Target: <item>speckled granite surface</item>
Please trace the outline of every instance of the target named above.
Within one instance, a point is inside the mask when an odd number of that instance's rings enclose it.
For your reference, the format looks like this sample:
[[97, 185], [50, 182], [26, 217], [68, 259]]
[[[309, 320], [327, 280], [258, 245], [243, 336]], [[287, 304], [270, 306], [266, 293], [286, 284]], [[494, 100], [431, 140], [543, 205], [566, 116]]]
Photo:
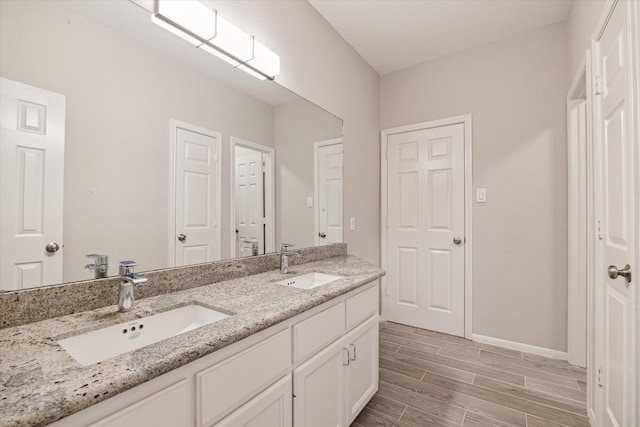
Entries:
[[[36, 426], [48, 424], [179, 367], [372, 281], [384, 275], [383, 270], [352, 256], [339, 256], [291, 267], [289, 277], [313, 271], [339, 275], [345, 278], [311, 290], [303, 290], [281, 286], [275, 283], [284, 277], [277, 270], [147, 298], [137, 301], [135, 309], [128, 313], [118, 313], [115, 305], [0, 330], [0, 426]], [[81, 366], [56, 343], [58, 339], [156, 313], [190, 303], [196, 303], [216, 308], [235, 315], [218, 322], [90, 366]]]
[[[77, 282], [34, 289], [5, 292], [0, 292], [0, 328], [12, 327], [70, 314], [77, 313], [117, 304], [119, 280], [117, 277]], [[149, 280], [148, 285], [136, 289], [136, 298], [140, 299], [246, 276], [272, 270], [279, 268], [279, 255], [275, 253], [266, 255], [236, 259], [183, 267], [143, 272]], [[346, 244], [334, 244], [325, 246], [313, 247], [302, 249], [302, 258], [290, 257], [290, 264], [294, 265], [347, 254]]]

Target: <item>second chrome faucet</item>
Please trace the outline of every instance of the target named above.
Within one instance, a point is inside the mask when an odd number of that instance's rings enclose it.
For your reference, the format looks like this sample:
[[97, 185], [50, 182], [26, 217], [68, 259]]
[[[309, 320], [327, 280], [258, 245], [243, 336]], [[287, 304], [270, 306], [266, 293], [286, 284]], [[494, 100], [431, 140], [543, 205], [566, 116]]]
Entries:
[[289, 248], [294, 246], [293, 244], [281, 243], [280, 252], [280, 273], [284, 274], [288, 274], [288, 268], [289, 256], [293, 255], [299, 258], [303, 255], [301, 252], [296, 250], [294, 251], [289, 250]]

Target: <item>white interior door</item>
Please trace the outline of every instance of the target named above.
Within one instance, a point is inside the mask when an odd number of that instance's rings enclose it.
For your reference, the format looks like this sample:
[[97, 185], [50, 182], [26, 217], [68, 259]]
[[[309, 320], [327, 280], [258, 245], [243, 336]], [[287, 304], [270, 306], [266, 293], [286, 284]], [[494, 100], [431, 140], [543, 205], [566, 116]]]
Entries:
[[388, 233], [387, 241], [388, 319], [392, 321], [464, 337], [464, 234], [464, 123], [388, 135], [387, 140], [387, 154], [388, 162], [387, 175], [388, 195], [387, 199]]
[[638, 182], [634, 178], [637, 165], [634, 161], [638, 147], [634, 144], [632, 98], [633, 77], [631, 71], [630, 39], [626, 2], [619, 2], [614, 8], [609, 20], [594, 46], [595, 56], [595, 74], [602, 83], [595, 97], [597, 136], [596, 157], [596, 181], [597, 185], [596, 206], [600, 227], [600, 235], [596, 245], [596, 326], [596, 362], [599, 373], [599, 389], [596, 393], [597, 426], [626, 426], [637, 425], [635, 401], [636, 380], [635, 369], [636, 357], [635, 342], [638, 338], [635, 322], [634, 294], [637, 282], [636, 275], [630, 282], [620, 275], [616, 278], [610, 277], [609, 268], [622, 269], [627, 265], [637, 275], [637, 268], [634, 264], [634, 249], [638, 236], [634, 226], [634, 213]]
[[63, 198], [65, 119], [65, 96], [6, 79], [0, 78], [1, 101], [0, 108], [1, 133], [0, 138], [0, 201], [1, 230], [0, 235], [0, 289], [5, 290], [21, 289], [63, 282]]
[[258, 246], [258, 254], [265, 254], [265, 221], [264, 172], [265, 154], [259, 151], [239, 146], [235, 147], [235, 203], [236, 245], [236, 257], [252, 256], [252, 247], [250, 242], [256, 242]]
[[214, 132], [202, 133], [180, 127], [176, 127], [176, 139], [175, 228], [175, 265], [180, 266], [208, 262], [220, 259], [220, 228], [219, 224], [220, 208], [220, 175], [219, 168], [220, 134]]
[[317, 149], [317, 163], [316, 167], [317, 173], [317, 220], [317, 244], [324, 245], [343, 242], [343, 146], [341, 142], [328, 145], [319, 145]]

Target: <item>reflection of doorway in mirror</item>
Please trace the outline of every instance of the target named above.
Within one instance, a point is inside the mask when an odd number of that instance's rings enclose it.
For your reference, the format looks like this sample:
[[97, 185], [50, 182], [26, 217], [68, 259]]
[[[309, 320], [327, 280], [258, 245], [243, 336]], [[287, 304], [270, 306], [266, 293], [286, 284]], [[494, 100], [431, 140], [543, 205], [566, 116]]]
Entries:
[[0, 235], [0, 290], [24, 289], [63, 282], [63, 195], [65, 126], [65, 96], [10, 80], [0, 78], [1, 101], [0, 108], [0, 171], [1, 228]]
[[232, 230], [231, 245], [232, 250], [236, 257], [244, 257], [273, 252], [275, 247], [274, 240], [275, 231], [274, 226], [273, 160], [274, 154], [273, 148], [232, 137], [232, 176], [233, 188], [231, 217], [235, 219], [235, 226]]
[[317, 245], [325, 245], [342, 242], [343, 234], [343, 149], [342, 138], [314, 142], [315, 172], [315, 198], [316, 202], [315, 221], [316, 228], [315, 232]]
[[171, 199], [172, 203], [170, 210], [172, 229], [170, 235], [170, 243], [174, 266], [189, 265], [219, 260], [221, 243], [220, 222], [221, 176], [219, 163], [221, 147], [221, 133], [215, 132], [172, 120], [172, 151], [174, 159]]

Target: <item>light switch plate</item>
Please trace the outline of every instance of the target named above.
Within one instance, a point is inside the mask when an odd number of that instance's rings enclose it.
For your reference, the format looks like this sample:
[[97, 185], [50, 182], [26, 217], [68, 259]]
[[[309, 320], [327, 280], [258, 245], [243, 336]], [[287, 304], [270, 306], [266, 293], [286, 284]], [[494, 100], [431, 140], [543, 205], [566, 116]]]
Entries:
[[351, 217], [350, 220], [350, 230], [353, 231], [356, 229], [356, 221], [355, 217]]
[[477, 188], [476, 191], [476, 202], [479, 203], [486, 203], [486, 188]]
[[307, 207], [313, 207], [313, 197], [309, 196], [308, 198], [307, 196]]

